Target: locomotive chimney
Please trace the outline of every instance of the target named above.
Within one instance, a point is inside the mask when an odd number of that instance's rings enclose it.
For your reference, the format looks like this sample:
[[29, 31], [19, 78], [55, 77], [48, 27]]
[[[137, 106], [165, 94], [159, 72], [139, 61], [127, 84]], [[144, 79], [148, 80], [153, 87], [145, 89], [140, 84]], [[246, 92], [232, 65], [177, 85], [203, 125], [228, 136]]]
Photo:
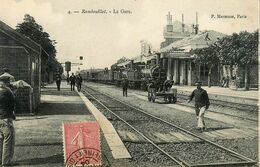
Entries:
[[130, 69], [133, 69], [133, 66], [134, 60], [131, 60], [130, 63]]
[[156, 65], [160, 65], [160, 59], [161, 55], [160, 54], [156, 54]]
[[156, 58], [152, 58], [151, 61], [150, 65], [153, 66], [157, 65], [156, 64]]

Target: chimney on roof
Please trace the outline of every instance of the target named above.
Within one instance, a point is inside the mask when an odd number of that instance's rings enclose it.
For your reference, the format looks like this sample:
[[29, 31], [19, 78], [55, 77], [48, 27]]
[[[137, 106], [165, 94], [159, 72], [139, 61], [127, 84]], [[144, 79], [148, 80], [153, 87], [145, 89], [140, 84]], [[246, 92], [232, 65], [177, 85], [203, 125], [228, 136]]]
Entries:
[[196, 12], [196, 25], [198, 25], [198, 12]]
[[184, 14], [182, 14], [182, 33], [184, 33], [185, 24], [184, 23]]
[[172, 25], [172, 14], [171, 16], [170, 12], [168, 12], [167, 19], [167, 23], [168, 25]]
[[198, 13], [196, 11], [196, 24], [194, 26], [195, 35], [198, 34], [199, 29], [198, 18]]

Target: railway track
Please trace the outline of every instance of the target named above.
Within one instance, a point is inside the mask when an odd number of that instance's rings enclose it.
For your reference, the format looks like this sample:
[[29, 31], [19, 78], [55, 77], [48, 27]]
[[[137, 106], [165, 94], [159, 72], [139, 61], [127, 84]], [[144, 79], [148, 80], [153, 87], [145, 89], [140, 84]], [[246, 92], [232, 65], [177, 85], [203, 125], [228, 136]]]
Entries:
[[[254, 122], [258, 122], [258, 117], [257, 113], [253, 113], [253, 112], [257, 112], [259, 111], [251, 110], [245, 110], [237, 109], [239, 106], [239, 104], [234, 104], [232, 105], [236, 107], [230, 107], [231, 105], [230, 103], [229, 106], [222, 106], [224, 105], [219, 103], [221, 102], [215, 103], [211, 102], [211, 107], [206, 111], [209, 112], [215, 113], [232, 117], [237, 118], [242, 120], [246, 120]], [[178, 98], [176, 104], [180, 105], [194, 109], [194, 105], [191, 103], [192, 104], [187, 104], [188, 97], [178, 96]], [[146, 98], [148, 96], [140, 93], [137, 93], [138, 95], [143, 96]], [[234, 112], [226, 112], [227, 109], [232, 111]], [[244, 107], [250, 105], [243, 105]], [[251, 105], [250, 107], [252, 107]]]
[[[257, 116], [253, 117], [248, 116], [244, 117], [246, 116], [241, 116], [228, 113], [222, 112], [224, 111], [219, 111], [208, 109], [207, 112], [217, 113], [219, 114], [228, 116], [238, 118], [242, 120], [246, 120], [254, 122], [258, 122]], [[176, 103], [182, 105], [182, 106], [186, 106], [187, 107], [195, 109], [194, 108], [194, 107], [190, 105], [188, 105], [183, 102], [178, 102], [180, 103]], [[242, 110], [241, 112], [243, 112]]]
[[[82, 92], [95, 104], [102, 108], [104, 115], [117, 122], [122, 122], [124, 125], [120, 123], [117, 125], [119, 128], [125, 125], [144, 139], [149, 145], [154, 147], [157, 151], [159, 150], [161, 156], [167, 157], [166, 159], [173, 162], [178, 165], [184, 167], [191, 167], [214, 166], [251, 166], [256, 164], [256, 162], [242, 155], [206, 139], [199, 136], [174, 124], [157, 117], [117, 99], [114, 98], [106, 94], [101, 93], [91, 88], [83, 86]], [[163, 132], [161, 133], [172, 133], [184, 135], [188, 136], [193, 139], [197, 139], [195, 143], [194, 140], [189, 142], [171, 143], [173, 142], [165, 143], [158, 143], [154, 142], [153, 138], [148, 134], [155, 133]]]
[[[254, 104], [251, 103], [253, 102], [247, 103], [240, 103], [233, 101], [233, 102], [226, 100], [227, 101], [223, 100], [219, 100], [215, 99], [212, 98], [211, 101], [212, 104], [220, 106], [233, 108], [240, 111], [245, 111], [245, 110], [249, 112], [258, 112], [258, 107], [257, 102]], [[180, 94], [178, 94], [178, 97], [182, 99], [188, 99], [188, 96]]]
[[[233, 103], [225, 101], [211, 99], [211, 105], [209, 110], [208, 111], [217, 113], [230, 116], [236, 117], [241, 119], [253, 121], [258, 122], [258, 107], [257, 105], [247, 104]], [[178, 95], [178, 100], [181, 104], [182, 105], [186, 106], [191, 107], [191, 104], [187, 104], [186, 101], [187, 101], [189, 97], [187, 95], [179, 94]], [[226, 112], [226, 110], [229, 110], [229, 112]]]

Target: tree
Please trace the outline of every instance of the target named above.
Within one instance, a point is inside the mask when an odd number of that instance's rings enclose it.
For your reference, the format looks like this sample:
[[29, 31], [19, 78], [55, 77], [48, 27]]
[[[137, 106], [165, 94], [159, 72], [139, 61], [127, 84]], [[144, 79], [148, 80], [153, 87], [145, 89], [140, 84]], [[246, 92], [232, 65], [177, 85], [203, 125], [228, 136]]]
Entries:
[[46, 32], [44, 32], [42, 26], [36, 23], [35, 19], [31, 16], [27, 14], [24, 17], [23, 22], [19, 24], [17, 24], [16, 29], [19, 33], [23, 34], [31, 39], [37, 43], [40, 44], [43, 49], [50, 55], [55, 57], [56, 52], [55, 45], [57, 43], [55, 40], [51, 40], [49, 34]]
[[[56, 51], [57, 53], [55, 46], [58, 43], [54, 40], [51, 40], [49, 35], [48, 33], [43, 31], [43, 27], [37, 23], [36, 22], [34, 18], [28, 14], [27, 13], [24, 17], [23, 22], [16, 25], [16, 31], [28, 37], [37, 43], [40, 44], [43, 50], [41, 57], [42, 61], [41, 66], [42, 75], [43, 77], [46, 72], [48, 73], [49, 71], [53, 71], [53, 69], [59, 69], [62, 67], [58, 62], [57, 64], [56, 55]], [[51, 57], [51, 58], [49, 57], [50, 55]]]
[[208, 76], [208, 86], [211, 87], [211, 76], [212, 68], [216, 65], [218, 65], [219, 61], [218, 53], [219, 51], [219, 47], [216, 45], [210, 45], [209, 47], [196, 49], [192, 51], [192, 54], [195, 54], [195, 57], [194, 62], [197, 64], [203, 64], [207, 65], [209, 69]]
[[237, 65], [242, 67], [245, 69], [244, 76], [245, 89], [248, 90], [249, 88], [249, 79], [248, 75], [249, 71], [248, 69], [250, 64], [257, 64], [258, 60], [258, 56], [257, 52], [258, 48], [258, 31], [256, 31], [252, 33], [250, 33], [246, 31], [243, 31], [238, 34], [234, 33], [230, 36], [224, 37], [220, 43], [219, 42], [220, 49], [220, 53], [219, 58], [221, 63], [227, 64], [230, 65], [230, 71], [232, 71], [232, 69], [233, 65]]

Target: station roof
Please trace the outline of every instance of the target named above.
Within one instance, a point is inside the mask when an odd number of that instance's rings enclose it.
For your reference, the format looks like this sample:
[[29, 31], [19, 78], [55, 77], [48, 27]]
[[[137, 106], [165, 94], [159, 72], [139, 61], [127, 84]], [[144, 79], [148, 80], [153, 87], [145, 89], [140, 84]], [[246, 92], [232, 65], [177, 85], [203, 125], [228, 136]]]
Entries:
[[27, 48], [28, 48], [38, 53], [38, 55], [41, 51], [41, 47], [40, 45], [29, 38], [19, 33], [12, 28], [8, 26], [8, 25], [1, 21], [0, 22], [0, 31], [2, 32], [17, 42], [21, 44]]
[[154, 54], [151, 54], [147, 55], [140, 55], [131, 59], [132, 61], [133, 59], [134, 63], [139, 63], [140, 61], [140, 63], [149, 61], [154, 58], [156, 58], [156, 55]]
[[119, 63], [116, 64], [116, 66], [125, 66], [129, 64], [130, 64], [131, 60], [126, 60], [126, 61]]
[[182, 39], [172, 43], [169, 45], [157, 51], [160, 53], [174, 52], [175, 51], [188, 52], [192, 49], [202, 48], [207, 47], [211, 44], [215, 42], [219, 39], [224, 38], [222, 37], [226, 36], [225, 34], [212, 30], [208, 30], [210, 31], [203, 31], [196, 35], [192, 35], [188, 37]]

